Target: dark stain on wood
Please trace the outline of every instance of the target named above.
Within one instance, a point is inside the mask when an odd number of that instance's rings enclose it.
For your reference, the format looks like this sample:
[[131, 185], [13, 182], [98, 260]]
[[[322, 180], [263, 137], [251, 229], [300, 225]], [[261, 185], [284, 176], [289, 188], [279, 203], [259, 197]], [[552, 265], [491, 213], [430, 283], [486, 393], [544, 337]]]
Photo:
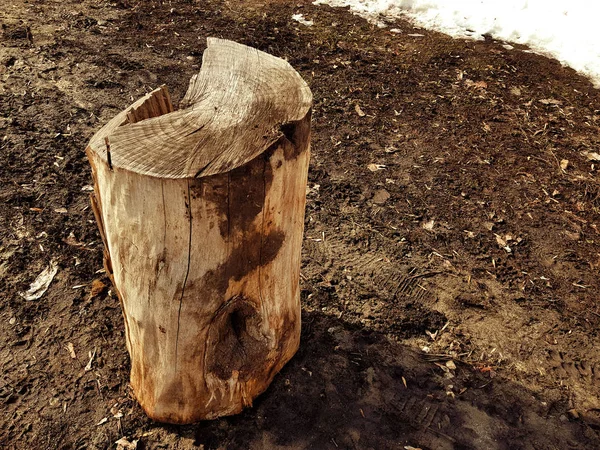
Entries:
[[233, 249], [228, 260], [219, 265], [213, 270], [208, 271], [203, 279], [205, 283], [204, 288], [207, 292], [207, 296], [211, 298], [222, 298], [229, 286], [230, 280], [236, 281], [240, 281], [251, 272], [259, 267], [269, 264], [275, 259], [281, 248], [285, 240], [285, 234], [279, 230], [275, 230], [264, 236], [259, 230], [255, 229], [243, 236], [243, 238]]
[[[280, 169], [283, 163], [281, 159], [272, 165], [272, 159], [277, 149], [281, 148], [284, 155], [284, 160], [296, 159], [300, 153], [295, 145], [283, 136], [264, 152], [248, 163], [231, 171], [227, 174], [222, 174], [200, 178], [191, 182], [192, 199], [201, 198], [213, 205], [221, 220], [218, 224], [221, 236], [227, 239], [237, 240], [236, 235], [247, 230], [249, 225], [262, 214], [266, 195], [270, 190], [275, 176], [273, 166], [275, 164], [275, 170]], [[304, 126], [302, 120], [298, 126]]]
[[[309, 110], [306, 117], [298, 121], [283, 124], [280, 129], [283, 134], [283, 136], [277, 144], [283, 146], [285, 161], [294, 160], [304, 151], [308, 148], [308, 144], [310, 140], [311, 110]], [[288, 143], [288, 145], [286, 145], [281, 141]]]
[[229, 220], [229, 238], [247, 230], [249, 226], [262, 211], [264, 203], [266, 189], [265, 184], [264, 169], [266, 162], [261, 155], [253, 161], [230, 172], [229, 187], [229, 194], [227, 208], [227, 216]]
[[282, 246], [285, 239], [285, 235], [282, 231], [275, 230], [263, 237], [262, 242], [261, 255], [260, 262], [260, 266], [263, 266], [273, 261], [279, 252]]
[[231, 378], [234, 371], [238, 372], [239, 380], [246, 381], [259, 375], [265, 370], [265, 363], [269, 353], [269, 342], [260, 332], [260, 326], [262, 322], [262, 318], [254, 303], [254, 302], [239, 296], [230, 300], [216, 315], [209, 330], [209, 341], [216, 344], [207, 355], [207, 371], [213, 374], [222, 380], [227, 380]]

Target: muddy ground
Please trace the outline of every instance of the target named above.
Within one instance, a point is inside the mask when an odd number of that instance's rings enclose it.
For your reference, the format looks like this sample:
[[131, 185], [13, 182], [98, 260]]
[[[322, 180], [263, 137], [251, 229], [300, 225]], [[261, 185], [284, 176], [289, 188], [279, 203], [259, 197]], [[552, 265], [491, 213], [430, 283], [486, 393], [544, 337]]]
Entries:
[[[600, 152], [600, 93], [585, 79], [555, 61], [491, 40], [466, 42], [416, 28], [401, 20], [381, 29], [345, 11], [298, 1], [37, 1], [13, 0], [0, 9], [0, 367], [0, 447], [26, 449], [112, 449], [122, 436], [146, 449], [405, 449], [600, 449], [600, 308], [598, 300], [600, 186], [594, 152]], [[84, 152], [87, 141], [100, 126], [141, 95], [164, 83], [179, 100], [191, 75], [198, 71], [206, 36], [226, 37], [288, 59], [309, 83], [314, 94], [313, 151], [310, 173], [302, 272], [303, 329], [301, 349], [252, 408], [237, 416], [183, 427], [165, 426], [148, 420], [137, 405], [128, 386], [129, 365], [119, 304], [102, 270], [101, 242], [88, 202], [90, 171]], [[45, 296], [28, 302], [19, 295], [53, 259], [60, 269]], [[291, 20], [295, 12], [315, 21], [311, 28]], [[84, 370], [94, 352], [91, 370]]]

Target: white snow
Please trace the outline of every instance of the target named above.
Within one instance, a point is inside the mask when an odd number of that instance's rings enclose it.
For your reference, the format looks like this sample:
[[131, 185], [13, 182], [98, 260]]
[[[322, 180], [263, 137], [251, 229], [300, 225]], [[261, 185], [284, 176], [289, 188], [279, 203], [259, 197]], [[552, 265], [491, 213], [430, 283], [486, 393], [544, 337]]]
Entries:
[[317, 0], [313, 4], [328, 4], [332, 6], [349, 6], [352, 11], [376, 23], [380, 26], [385, 26], [385, 19], [403, 16], [418, 26], [439, 31], [460, 38], [482, 39], [482, 35], [488, 34], [499, 40], [528, 45], [534, 52], [553, 57], [590, 78], [597, 88], [600, 88], [600, 35], [598, 31], [600, 16], [600, 2], [592, 0], [572, 0], [568, 1], [548, 0]]
[[303, 25], [307, 26], [311, 26], [315, 23], [311, 20], [306, 20], [303, 15], [304, 14], [295, 14], [293, 15], [292, 16], [292, 20], [294, 20], [298, 22]]

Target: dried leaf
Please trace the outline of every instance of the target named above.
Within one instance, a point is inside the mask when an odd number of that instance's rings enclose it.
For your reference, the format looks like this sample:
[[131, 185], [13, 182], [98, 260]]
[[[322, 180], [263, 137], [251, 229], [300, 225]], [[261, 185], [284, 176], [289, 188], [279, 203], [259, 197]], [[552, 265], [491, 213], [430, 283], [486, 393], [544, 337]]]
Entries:
[[375, 193], [372, 200], [375, 204], [379, 205], [383, 205], [390, 197], [390, 195], [388, 191], [384, 189], [380, 189], [375, 192]]
[[474, 88], [483, 89], [487, 88], [488, 84], [484, 81], [478, 81], [476, 82], [470, 79], [466, 78], [464, 81], [465, 85], [470, 88]]
[[567, 169], [569, 164], [569, 161], [565, 159], [562, 159], [560, 163], [560, 167], [563, 171]]
[[504, 247], [508, 244], [507, 243], [500, 235], [496, 234], [495, 233], [497, 243], [500, 247]]
[[446, 363], [446, 367], [451, 370], [456, 370], [457, 367], [456, 366], [454, 362], [455, 361], [449, 360]]
[[377, 171], [386, 169], [386, 166], [382, 164], [378, 164], [372, 163], [367, 166], [367, 167], [370, 171], [375, 172]]
[[309, 187], [307, 184], [306, 190], [306, 194], [307, 196], [316, 195], [318, 194], [320, 189], [320, 185], [318, 184], [314, 184], [313, 187]]
[[599, 154], [595, 152], [584, 152], [584, 155], [589, 159], [587, 160], [593, 161], [600, 162], [600, 154]]
[[65, 239], [62, 241], [69, 245], [77, 247], [84, 247], [86, 243], [78, 241], [73, 232], [70, 232], [69, 236]]
[[129, 440], [124, 437], [123, 437], [114, 443], [117, 445], [117, 450], [136, 450], [137, 448], [138, 440], [134, 440], [130, 442]]
[[503, 238], [495, 233], [497, 243], [500, 247], [504, 249], [507, 253], [511, 253], [512, 249], [507, 245], [508, 241], [512, 240], [512, 236], [508, 235], [507, 234], [505, 238]]
[[106, 286], [103, 282], [98, 279], [92, 280], [92, 284], [90, 294], [90, 299], [94, 298], [100, 295], [105, 290]]
[[107, 419], [106, 417], [102, 419], [95, 425], [98, 426], [102, 425], [108, 422], [108, 418]]
[[364, 117], [366, 115], [362, 110], [358, 104], [355, 105], [355, 110], [357, 114], [361, 117]]
[[47, 268], [42, 271], [30, 286], [30, 288], [25, 292], [18, 293], [27, 301], [37, 300], [42, 297], [47, 290], [58, 270], [58, 266], [55, 260], [52, 260]]
[[572, 232], [565, 230], [564, 232], [567, 237], [571, 240], [575, 241], [579, 241], [581, 236], [580, 233], [576, 232]]
[[434, 333], [430, 332], [429, 330], [425, 330], [425, 332], [434, 342], [437, 337], [437, 331]]
[[84, 369], [86, 372], [92, 370], [92, 363], [96, 354], [96, 349], [95, 347], [92, 353], [90, 350], [89, 354], [89, 358], [90, 358], [87, 364]]
[[426, 230], [430, 231], [433, 229], [435, 221], [433, 219], [431, 220], [426, 222], [422, 224], [422, 228]]
[[75, 352], [73, 343], [69, 342], [68, 344], [67, 342], [66, 348], [68, 351], [72, 359], [76, 359], [76, 354]]
[[559, 100], [551, 98], [546, 98], [548, 99], [540, 99], [539, 102], [546, 105], [560, 105], [562, 102]]

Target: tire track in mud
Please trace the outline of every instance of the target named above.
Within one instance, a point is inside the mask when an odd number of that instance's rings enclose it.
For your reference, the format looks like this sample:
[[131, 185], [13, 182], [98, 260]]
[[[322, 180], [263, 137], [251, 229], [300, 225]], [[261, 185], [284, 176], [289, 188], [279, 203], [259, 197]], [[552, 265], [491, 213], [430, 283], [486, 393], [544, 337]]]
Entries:
[[548, 352], [547, 360], [551, 370], [560, 380], [568, 380], [593, 386], [597, 391], [600, 391], [600, 362], [596, 362], [586, 359], [574, 360], [569, 354], [551, 349]]
[[[334, 237], [326, 239], [306, 239], [304, 243], [304, 256], [303, 277], [318, 295], [316, 300], [309, 297], [308, 306], [313, 307], [326, 308], [343, 315], [348, 322], [360, 324], [365, 327], [404, 337], [424, 335], [426, 331], [433, 331], [442, 327], [447, 321], [443, 314], [432, 308], [436, 300], [436, 296], [423, 279], [438, 272], [427, 272], [415, 265], [402, 263], [384, 251], [365, 249]], [[398, 318], [393, 323], [389, 323], [389, 316]]]
[[422, 277], [417, 267], [397, 263], [384, 253], [369, 250], [363, 251], [357, 247], [353, 247], [340, 240], [330, 238], [326, 240], [305, 239], [303, 248], [306, 265], [303, 269], [303, 274], [309, 279], [325, 273], [340, 270], [346, 274], [346, 280], [365, 289], [374, 291], [379, 297], [388, 301], [408, 296], [416, 301], [424, 301], [433, 299], [435, 295], [420, 283]]

